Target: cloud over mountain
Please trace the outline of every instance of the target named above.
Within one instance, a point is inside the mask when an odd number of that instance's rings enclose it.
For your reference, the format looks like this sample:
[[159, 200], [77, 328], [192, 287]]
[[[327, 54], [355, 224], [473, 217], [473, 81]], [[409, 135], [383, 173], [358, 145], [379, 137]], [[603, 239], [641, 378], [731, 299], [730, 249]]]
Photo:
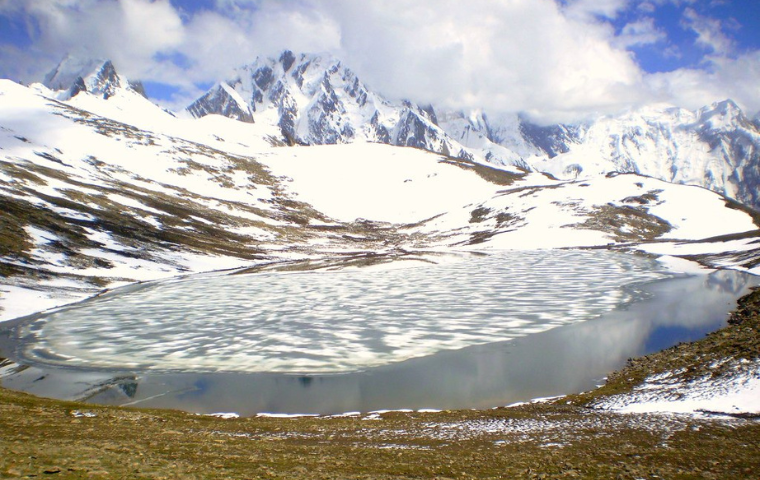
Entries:
[[[284, 50], [329, 52], [350, 63], [366, 82], [387, 96], [459, 108], [489, 107], [494, 110], [527, 112], [538, 122], [570, 121], [590, 114], [611, 113], [652, 101], [669, 101], [691, 109], [730, 96], [749, 112], [760, 110], [760, 92], [754, 87], [760, 65], [758, 50], [750, 45], [744, 48], [730, 35], [742, 26], [736, 19], [711, 17], [715, 7], [710, 2], [663, 0], [654, 2], [563, 0], [516, 0], [508, 2], [439, 0], [435, 1], [394, 0], [385, 2], [323, 1], [222, 0], [197, 2], [171, 2], [167, 0], [8, 0], [0, 6], [0, 14], [10, 26], [1, 48], [7, 61], [0, 63], [0, 75], [27, 81], [37, 78], [66, 53], [111, 58], [128, 77], [147, 80], [148, 91], [153, 84], [165, 105], [179, 108], [238, 65]], [[674, 68], [655, 68], [643, 63], [643, 47], [664, 57], [684, 59]], [[659, 12], [666, 12], [674, 18], [658, 17]], [[687, 38], [678, 44], [675, 37]]]

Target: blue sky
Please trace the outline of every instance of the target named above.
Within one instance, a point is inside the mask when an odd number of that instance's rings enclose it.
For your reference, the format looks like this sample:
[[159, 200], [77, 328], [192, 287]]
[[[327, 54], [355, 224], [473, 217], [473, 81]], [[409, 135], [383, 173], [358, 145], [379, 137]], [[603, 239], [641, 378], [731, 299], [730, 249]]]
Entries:
[[26, 82], [38, 80], [67, 54], [112, 59], [120, 73], [143, 80], [151, 97], [170, 108], [181, 108], [239, 66], [287, 48], [297, 52], [329, 52], [354, 69], [367, 84], [392, 98], [405, 98], [452, 107], [526, 112], [541, 120], [562, 121], [594, 114], [615, 112], [649, 102], [667, 102], [693, 109], [726, 98], [733, 98], [752, 115], [760, 109], [760, 0], [383, 0], [4, 0], [0, 2], [0, 77]]
[[[718, 1], [666, 3], [649, 13], [633, 10], [626, 11], [612, 22], [618, 35], [622, 32], [625, 26], [642, 18], [651, 18], [656, 29], [662, 32], [663, 36], [659, 41], [629, 48], [635, 55], [640, 66], [647, 72], [665, 72], [687, 67], [696, 68], [702, 67], [707, 55], [715, 52], [715, 47], [700, 41], [701, 28], [708, 29], [712, 21], [716, 29], [713, 34], [724, 38], [732, 48], [726, 54], [737, 54], [760, 49], [760, 1], [749, 0]], [[699, 25], [700, 21], [707, 25]]]

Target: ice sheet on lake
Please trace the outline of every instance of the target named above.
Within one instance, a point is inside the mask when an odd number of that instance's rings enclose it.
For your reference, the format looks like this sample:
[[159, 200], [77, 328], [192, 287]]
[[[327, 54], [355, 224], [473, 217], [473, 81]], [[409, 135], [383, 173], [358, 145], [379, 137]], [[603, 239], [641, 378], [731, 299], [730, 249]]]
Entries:
[[349, 372], [429, 355], [439, 351], [506, 340], [599, 316], [636, 297], [635, 284], [670, 276], [655, 260], [603, 251], [536, 251], [532, 252], [508, 252], [458, 263], [380, 271], [366, 270], [205, 276], [162, 282], [111, 294], [40, 318], [18, 330], [24, 344], [23, 353], [27, 360], [88, 368], [305, 373]]

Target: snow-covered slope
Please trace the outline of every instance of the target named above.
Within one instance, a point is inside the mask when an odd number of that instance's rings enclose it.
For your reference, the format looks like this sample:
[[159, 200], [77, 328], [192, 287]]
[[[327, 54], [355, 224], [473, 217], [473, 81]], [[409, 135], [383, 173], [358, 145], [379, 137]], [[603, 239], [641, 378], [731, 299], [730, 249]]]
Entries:
[[[274, 259], [305, 258], [338, 252], [392, 253], [434, 249], [587, 247], [629, 243], [654, 248], [651, 242], [666, 241], [668, 245], [756, 230], [751, 216], [720, 196], [699, 188], [679, 186], [635, 175], [602, 176], [584, 182], [558, 181], [539, 174], [512, 173], [460, 158], [368, 142], [310, 147], [273, 146], [271, 127], [210, 115], [199, 119], [175, 118], [124, 86], [107, 96], [88, 90], [61, 102], [57, 92], [38, 85], [28, 87], [0, 80], [0, 194], [3, 234], [0, 253], [2, 273], [2, 318], [8, 318], [93, 293], [102, 286], [200, 271], [245, 266]], [[744, 252], [736, 265], [754, 269], [752, 234], [736, 237], [730, 249]], [[725, 253], [723, 240], [712, 242], [706, 252]]]
[[585, 178], [611, 172], [640, 173], [671, 182], [703, 186], [756, 208], [760, 207], [760, 131], [730, 99], [693, 112], [668, 105], [651, 105], [613, 117], [605, 117], [575, 125], [536, 125], [518, 115], [490, 115], [481, 110], [466, 112], [416, 105], [410, 102], [391, 102], [362, 82], [353, 71], [338, 60], [327, 55], [295, 54], [286, 50], [277, 58], [263, 58], [238, 69], [186, 109], [195, 118], [215, 113], [246, 122], [261, 123], [279, 129], [274, 136], [287, 143], [317, 145], [368, 141], [400, 146], [411, 146], [438, 153], [502, 167], [547, 172], [561, 179]]
[[560, 178], [574, 178], [578, 173], [582, 176], [619, 172], [633, 172], [656, 177], [671, 182], [703, 186], [755, 207], [760, 207], [760, 130], [748, 119], [734, 102], [727, 100], [693, 112], [668, 105], [648, 106], [618, 117], [600, 119], [589, 126], [579, 137], [577, 143], [567, 142], [565, 152], [553, 157], [531, 162], [536, 169], [548, 172]]
[[613, 396], [595, 405], [596, 408], [631, 413], [647, 413], [658, 412], [689, 413], [707, 415], [750, 415], [760, 413], [760, 362], [742, 361], [727, 361], [722, 364], [711, 365], [715, 370], [719, 367], [730, 371], [721, 375], [713, 374], [687, 380], [682, 380], [683, 371], [671, 371], [649, 377], [631, 393]]

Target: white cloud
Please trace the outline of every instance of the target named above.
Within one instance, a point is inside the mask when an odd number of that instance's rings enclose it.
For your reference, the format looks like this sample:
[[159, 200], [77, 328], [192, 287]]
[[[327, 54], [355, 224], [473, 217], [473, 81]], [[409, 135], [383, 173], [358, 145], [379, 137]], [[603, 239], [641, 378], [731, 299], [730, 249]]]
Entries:
[[332, 1], [333, 14], [342, 28], [342, 56], [371, 84], [390, 95], [454, 106], [483, 107], [516, 111], [527, 110], [556, 118], [618, 108], [638, 95], [634, 86], [639, 82], [641, 73], [628, 52], [612, 45], [613, 30], [607, 24], [595, 20], [568, 18], [552, 0], [521, 0], [497, 3], [485, 0], [473, 0], [466, 3], [450, 0], [431, 2], [397, 0], [393, 2], [373, 3], [345, 1]]
[[653, 18], [642, 18], [636, 21], [626, 24], [622, 29], [620, 33], [615, 40], [616, 44], [624, 48], [657, 43], [666, 40], [667, 36], [665, 32], [658, 29], [655, 25]]
[[609, 113], [650, 100], [684, 102], [690, 107], [701, 97], [700, 105], [729, 96], [750, 106], [757, 103], [748, 72], [757, 72], [760, 60], [750, 55], [732, 61], [723, 55], [733, 47], [722, 31], [720, 22], [689, 11], [685, 25], [699, 34], [699, 43], [712, 51], [711, 71], [686, 70], [654, 75], [644, 74], [627, 48], [664, 41], [666, 35], [647, 17], [632, 21], [616, 36], [610, 21], [625, 11], [642, 13], [667, 3], [686, 4], [695, 0], [571, 0], [563, 7], [553, 0], [470, 0], [398, 0], [376, 1], [336, 0], [217, 0], [212, 10], [194, 11], [174, 8], [168, 0], [6, 0], [0, 3], [0, 11], [22, 13], [30, 24], [34, 44], [25, 53], [3, 46], [3, 57], [15, 62], [13, 71], [28, 78], [35, 71], [38, 78], [67, 52], [111, 58], [121, 72], [131, 77], [170, 84], [181, 89], [170, 103], [175, 107], [199, 94], [198, 84], [222, 80], [232, 68], [254, 61], [258, 55], [275, 55], [286, 47], [296, 52], [331, 52], [353, 68], [366, 83], [388, 96], [452, 107], [528, 112], [541, 121], [562, 121], [597, 113]]
[[106, 28], [105, 37], [120, 36], [122, 41], [126, 40], [130, 42], [129, 51], [134, 52], [138, 56], [146, 56], [158, 52], [170, 50], [182, 44], [185, 34], [180, 17], [171, 5], [168, 0], [123, 0], [119, 1], [120, 15], [117, 16], [121, 21], [115, 25], [104, 18], [97, 18], [104, 24], [102, 28]]
[[273, 55], [286, 48], [296, 51], [320, 51], [335, 50], [339, 44], [340, 36], [338, 27], [328, 18], [313, 9], [292, 10], [287, 8], [288, 2], [261, 2], [254, 11], [235, 7], [235, 16], [224, 15], [218, 12], [208, 11], [197, 14], [186, 25], [186, 41], [178, 50], [195, 62], [195, 70], [190, 74], [199, 80], [219, 79], [231, 69], [254, 60], [258, 55]]
[[721, 20], [699, 15], [693, 8], [687, 8], [684, 12], [683, 26], [694, 31], [697, 35], [696, 43], [701, 46], [719, 55], [730, 53], [733, 48], [733, 42], [724, 34]]
[[[33, 42], [33, 49], [40, 53], [44, 62], [51, 62], [52, 57], [58, 60], [67, 53], [97, 57], [108, 57], [121, 66], [126, 75], [139, 75], [144, 72], [140, 65], [149, 64], [153, 55], [158, 52], [171, 50], [183, 43], [182, 22], [168, 0], [105, 0], [7, 0], [6, 8], [24, 12], [31, 26], [30, 32]], [[42, 68], [49, 69], [54, 65], [49, 64]]]
[[703, 58], [699, 68], [682, 68], [674, 71], [646, 75], [644, 85], [651, 98], [670, 102], [687, 108], [696, 109], [715, 101], [731, 98], [750, 115], [760, 110], [760, 90], [757, 86], [757, 80], [760, 76], [760, 50], [749, 51], [741, 54], [736, 54], [735, 44], [725, 33], [725, 29], [737, 28], [733, 21], [724, 22], [718, 19], [701, 15], [691, 8], [685, 8], [682, 26], [697, 34], [696, 45], [711, 53]]
[[760, 76], [760, 51], [755, 51], [733, 58], [715, 56], [710, 58], [710, 70], [696, 69], [681, 69], [671, 72], [648, 75], [646, 85], [654, 96], [687, 108], [696, 109], [712, 102], [730, 98], [736, 101], [745, 112], [751, 115], [760, 110], [760, 92], [757, 81]]
[[588, 19], [592, 17], [602, 17], [610, 19], [616, 19], [619, 13], [626, 10], [631, 2], [631, 0], [569, 0], [565, 9], [566, 14], [571, 18]]

